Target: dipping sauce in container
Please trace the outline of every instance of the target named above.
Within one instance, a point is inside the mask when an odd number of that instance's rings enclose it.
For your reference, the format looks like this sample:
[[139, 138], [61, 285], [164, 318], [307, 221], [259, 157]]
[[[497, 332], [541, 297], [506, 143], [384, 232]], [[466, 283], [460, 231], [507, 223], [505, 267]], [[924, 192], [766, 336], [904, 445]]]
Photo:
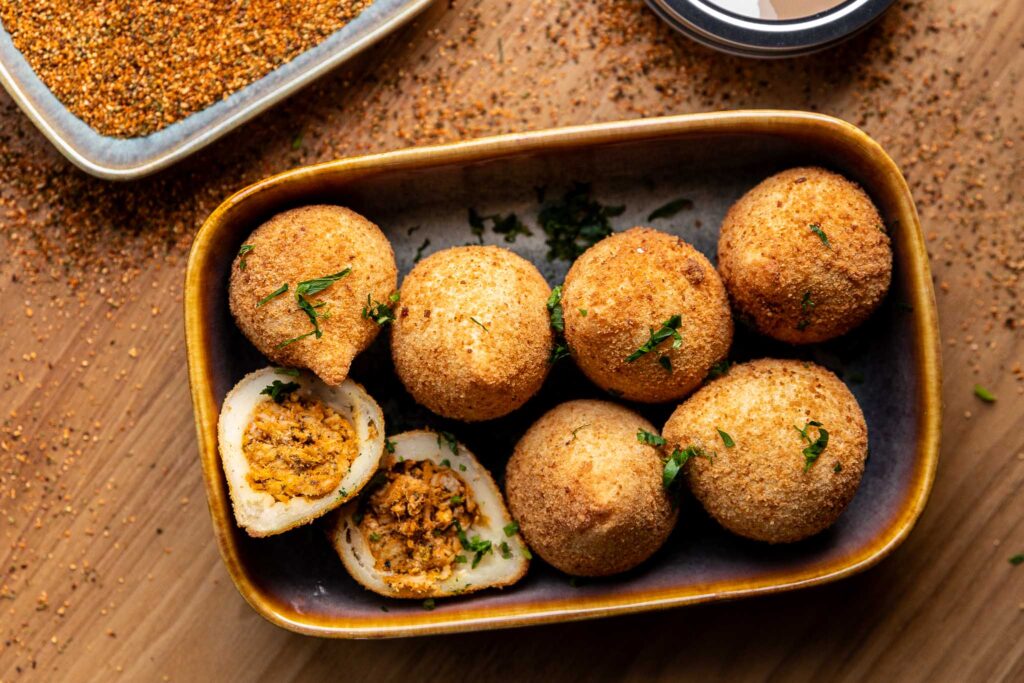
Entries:
[[805, 54], [830, 47], [853, 35], [873, 22], [892, 4], [893, 0], [647, 0], [650, 7], [671, 25], [686, 35], [710, 47], [738, 55], [760, 57], [784, 57]]

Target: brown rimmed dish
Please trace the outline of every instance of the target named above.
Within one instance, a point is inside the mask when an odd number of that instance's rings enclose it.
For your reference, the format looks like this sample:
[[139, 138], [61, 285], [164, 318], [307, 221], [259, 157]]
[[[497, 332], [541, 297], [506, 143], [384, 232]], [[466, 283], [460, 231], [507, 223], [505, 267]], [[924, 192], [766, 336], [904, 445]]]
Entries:
[[[852, 125], [823, 115], [780, 111], [741, 111], [586, 125], [358, 157], [295, 170], [266, 179], [231, 196], [209, 218], [196, 236], [186, 274], [185, 313], [190, 380], [207, 496], [222, 557], [240, 593], [267, 620], [296, 632], [333, 637], [384, 637], [498, 628], [603, 616], [782, 591], [828, 582], [856, 573], [881, 560], [905, 539], [926, 503], [937, 465], [940, 428], [940, 365], [937, 320], [928, 260], [913, 200], [898, 168], [877, 143]], [[568, 264], [546, 261], [543, 236], [534, 219], [539, 192], [555, 197], [575, 182], [592, 182], [593, 196], [606, 204], [624, 204], [627, 210], [613, 222], [617, 229], [646, 223], [681, 235], [713, 259], [718, 225], [728, 206], [754, 184], [775, 171], [805, 163], [827, 166], [860, 182], [878, 204], [894, 242], [894, 278], [890, 295], [868, 323], [841, 340], [797, 350], [739, 331], [732, 356], [737, 360], [765, 356], [808, 358], [840, 372], [864, 408], [870, 431], [870, 455], [863, 483], [854, 501], [832, 530], [792, 546], [767, 546], [731, 536], [713, 524], [693, 501], [684, 501], [677, 530], [650, 562], [622, 576], [571, 585], [567, 577], [536, 560], [523, 581], [510, 589], [439, 601], [429, 612], [416, 602], [387, 601], [362, 589], [346, 573], [318, 526], [311, 525], [274, 538], [251, 539], [235, 526], [217, 448], [217, 418], [222, 397], [245, 372], [266, 363], [236, 329], [227, 307], [227, 278], [239, 246], [252, 229], [279, 210], [321, 201], [346, 205], [376, 221], [393, 241], [400, 270], [407, 273], [418, 253], [475, 240], [465, 219], [470, 206], [485, 214], [516, 211], [534, 232], [510, 245], [488, 232], [484, 241], [509, 246], [538, 265], [551, 284], [560, 283]], [[556, 367], [540, 395], [510, 417], [472, 427], [432, 417], [411, 401], [390, 369], [386, 333], [354, 365], [352, 373], [383, 406], [389, 433], [423, 425], [453, 431], [500, 480], [515, 440], [540, 413], [567, 397], [601, 396], [567, 361]], [[669, 219], [647, 220], [652, 210], [682, 196], [693, 204]], [[656, 424], [662, 425], [673, 405], [640, 408]]]

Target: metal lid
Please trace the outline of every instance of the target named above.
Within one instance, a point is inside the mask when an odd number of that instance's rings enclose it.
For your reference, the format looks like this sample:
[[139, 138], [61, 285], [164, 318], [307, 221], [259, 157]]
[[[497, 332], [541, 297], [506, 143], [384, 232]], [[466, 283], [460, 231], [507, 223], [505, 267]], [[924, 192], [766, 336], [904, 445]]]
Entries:
[[793, 12], [792, 7], [826, 7], [816, 12], [787, 19], [758, 17], [779, 16], [772, 9], [772, 0], [646, 0], [653, 11], [685, 35], [713, 48], [742, 56], [783, 57], [805, 54], [829, 47], [853, 35], [873, 22], [892, 4], [894, 0], [838, 0], [829, 8], [829, 1], [798, 3], [789, 1], [790, 11], [788, 16], [799, 15], [799, 11]]

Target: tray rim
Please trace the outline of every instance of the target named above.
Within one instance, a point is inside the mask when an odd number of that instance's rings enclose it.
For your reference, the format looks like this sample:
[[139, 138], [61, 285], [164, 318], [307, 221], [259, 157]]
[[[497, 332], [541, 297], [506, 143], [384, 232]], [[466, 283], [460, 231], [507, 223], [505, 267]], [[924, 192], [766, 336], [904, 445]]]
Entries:
[[[116, 165], [102, 162], [88, 143], [81, 144], [62, 134], [53, 122], [62, 112], [75, 117], [59, 99], [54, 107], [31, 96], [26, 85], [4, 61], [0, 59], [0, 83], [25, 115], [61, 154], [82, 171], [101, 179], [120, 181], [138, 179], [166, 168], [198, 151], [282, 101], [406, 25], [428, 8], [436, 0], [406, 0], [404, 6], [379, 26], [333, 52], [320, 61], [297, 73], [278, 87], [240, 104], [206, 127], [175, 141], [171, 141], [160, 150], [134, 163]], [[236, 92], [240, 92], [263, 81], [268, 73]], [[286, 67], [300, 55], [296, 56], [278, 68]], [[208, 107], [188, 115], [193, 116], [209, 108]], [[306, 54], [318, 46], [314, 46], [301, 53]], [[112, 138], [96, 133], [102, 139]], [[0, 31], [5, 30], [0, 23]]]
[[[741, 110], [608, 122], [501, 135], [439, 145], [417, 147], [343, 159], [295, 169], [266, 178], [231, 195], [207, 219], [196, 234], [186, 270], [184, 296], [186, 348], [199, 451], [212, 521], [222, 559], [238, 591], [257, 613], [278, 626], [301, 634], [339, 638], [374, 638], [437, 634], [562, 622], [781, 592], [828, 583], [868, 569], [889, 554], [906, 539], [926, 505], [937, 469], [941, 431], [941, 363], [939, 330], [928, 256], [916, 208], [908, 186], [897, 166], [878, 143], [854, 125], [827, 115], [789, 110]], [[216, 442], [217, 406], [204, 373], [209, 366], [206, 329], [201, 314], [204, 269], [209, 243], [233, 208], [256, 195], [322, 174], [353, 179], [381, 170], [406, 170], [453, 163], [470, 163], [529, 153], [697, 134], [795, 134], [810, 130], [858, 149], [896, 192], [899, 227], [893, 236], [907, 257], [901, 265], [908, 283], [915, 342], [914, 355], [921, 389], [916, 469], [911, 476], [908, 496], [885, 530], [863, 548], [817, 571], [769, 572], [755, 580], [725, 580], [702, 586], [578, 598], [528, 606], [498, 606], [482, 616], [469, 615], [470, 610], [449, 610], [411, 615], [395, 613], [357, 620], [327, 619], [302, 615], [262, 594], [245, 572], [231, 534], [232, 514], [222, 480]]]

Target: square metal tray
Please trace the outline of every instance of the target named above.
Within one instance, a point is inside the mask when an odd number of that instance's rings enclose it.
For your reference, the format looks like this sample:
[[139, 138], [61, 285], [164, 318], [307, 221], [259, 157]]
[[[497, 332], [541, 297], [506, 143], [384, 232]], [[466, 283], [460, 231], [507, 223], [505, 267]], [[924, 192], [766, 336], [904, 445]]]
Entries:
[[[187, 351], [200, 454], [216, 536], [227, 568], [244, 598], [271, 622], [302, 633], [336, 637], [379, 637], [473, 630], [579, 619], [784, 591], [833, 581], [865, 569], [887, 555], [906, 537], [926, 503], [937, 465], [941, 413], [938, 327], [927, 255], [912, 197], [898, 168], [877, 144], [854, 126], [819, 114], [752, 110], [601, 124], [511, 135], [348, 159], [286, 172], [250, 186], [227, 200], [210, 216], [196, 237], [186, 275], [185, 302]], [[654, 558], [626, 574], [572, 585], [568, 578], [536, 558], [525, 580], [510, 588], [437, 601], [436, 610], [424, 611], [418, 602], [389, 601], [367, 591], [349, 577], [317, 524], [265, 539], [251, 539], [235, 525], [218, 454], [217, 423], [222, 397], [246, 372], [268, 364], [237, 330], [227, 306], [227, 281], [234, 256], [251, 230], [275, 213], [298, 205], [326, 202], [349, 206], [379, 224], [393, 243], [400, 272], [407, 274], [424, 239], [431, 240], [427, 252], [473, 240], [467, 221], [468, 206], [485, 213], [516, 211], [535, 232], [509, 245], [488, 231], [485, 241], [509, 247], [537, 264], [551, 285], [562, 281], [568, 264], [547, 261], [543, 236], [534, 221], [539, 185], [554, 197], [574, 181], [592, 182], [594, 197], [607, 204], [625, 204], [625, 213], [613, 222], [617, 230], [644, 223], [651, 210], [680, 196], [692, 199], [693, 209], [652, 225], [680, 235], [714, 260], [719, 223], [732, 202], [770, 173], [801, 164], [821, 164], [859, 181], [876, 202], [891, 232], [894, 254], [893, 286], [885, 302], [864, 326], [835, 341], [797, 350], [738, 329], [731, 357], [738, 360], [764, 356], [809, 358], [864, 381], [850, 384], [867, 417], [871, 453], [860, 490], [837, 524], [826, 532], [797, 544], [773, 546], [745, 540], [723, 531], [691, 500], [684, 501], [676, 531]], [[558, 364], [537, 397], [508, 417], [474, 426], [442, 420], [413, 403], [393, 372], [385, 333], [354, 364], [352, 373], [383, 406], [389, 434], [424, 425], [452, 431], [500, 480], [515, 441], [540, 414], [566, 398], [603, 396], [568, 360]], [[661, 426], [675, 405], [632, 406]]]
[[376, 0], [368, 8], [321, 43], [224, 99], [150, 135], [134, 138], [118, 138], [100, 134], [70, 112], [41, 81], [22, 54], [15, 47], [9, 34], [0, 24], [0, 83], [40, 130], [64, 156], [87, 173], [106, 179], [125, 180], [142, 177], [173, 164], [210, 143], [313, 81], [406, 24], [426, 8], [433, 0]]

